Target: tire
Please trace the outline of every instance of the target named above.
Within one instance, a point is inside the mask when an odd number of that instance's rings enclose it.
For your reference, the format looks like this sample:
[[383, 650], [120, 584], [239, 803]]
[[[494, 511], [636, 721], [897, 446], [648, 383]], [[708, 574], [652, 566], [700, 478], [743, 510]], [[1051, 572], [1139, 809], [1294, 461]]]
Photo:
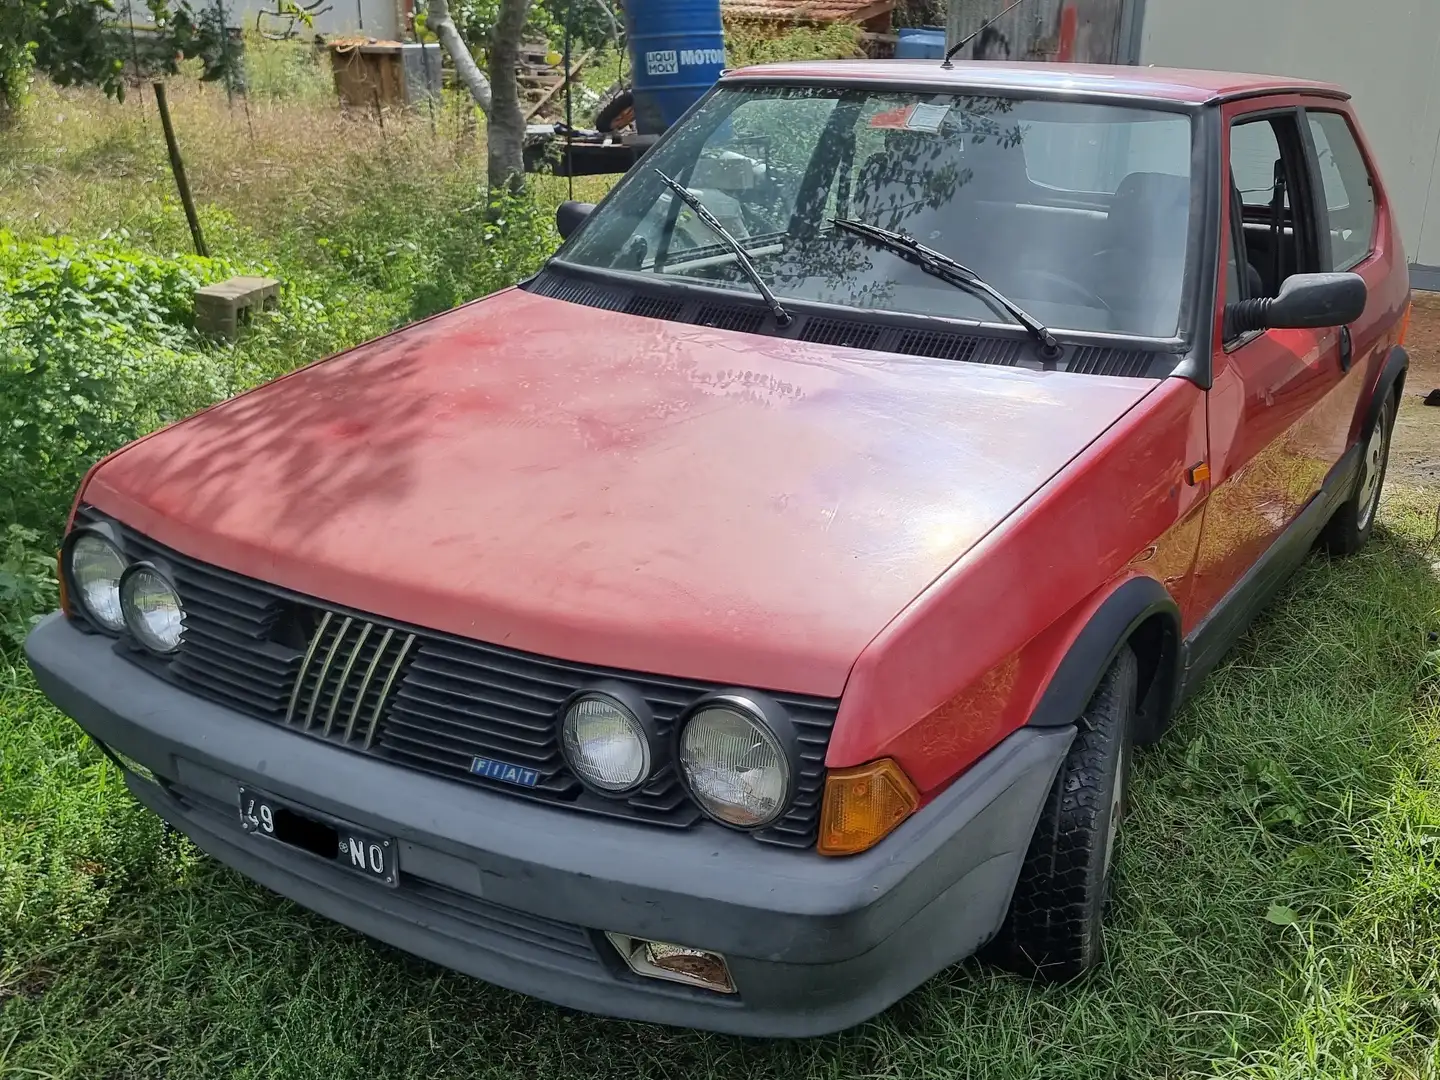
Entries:
[[1386, 398], [1363, 445], [1360, 467], [1351, 496], [1334, 514], [1321, 534], [1320, 543], [1331, 555], [1343, 556], [1355, 553], [1367, 543], [1372, 535], [1386, 471], [1397, 407], [1396, 396], [1392, 393]]
[[1078, 723], [1078, 733], [1052, 785], [1024, 862], [1004, 925], [987, 948], [987, 958], [1020, 974], [1054, 983], [1074, 979], [1095, 967], [1103, 957], [1102, 921], [1109, 896], [1117, 833], [1127, 800], [1139, 665], [1132, 650], [1125, 645], [1107, 672]]
[[632, 91], [622, 90], [600, 109], [595, 118], [595, 128], [602, 133], [612, 133], [634, 124], [634, 104]]

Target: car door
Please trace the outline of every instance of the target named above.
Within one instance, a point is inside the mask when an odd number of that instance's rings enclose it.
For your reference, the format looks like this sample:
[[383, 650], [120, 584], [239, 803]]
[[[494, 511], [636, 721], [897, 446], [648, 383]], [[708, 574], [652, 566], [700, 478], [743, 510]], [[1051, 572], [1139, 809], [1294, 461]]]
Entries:
[[[1340, 329], [1275, 329], [1234, 336], [1217, 343], [1213, 358], [1213, 384], [1207, 399], [1211, 485], [1191, 601], [1195, 614], [1203, 620], [1230, 599], [1244, 601], [1244, 581], [1313, 497], [1342, 453], [1355, 391], [1346, 387]], [[1286, 277], [1329, 269], [1317, 222], [1316, 189], [1305, 117], [1298, 98], [1273, 98], [1229, 104], [1223, 115], [1223, 212], [1225, 276], [1221, 305], [1276, 295]]]
[[1359, 437], [1369, 393], [1395, 341], [1397, 312], [1408, 300], [1408, 291], [1395, 267], [1405, 265], [1404, 252], [1383, 250], [1379, 219], [1383, 189], [1362, 148], [1362, 140], [1347, 102], [1322, 99], [1306, 104], [1304, 129], [1314, 177], [1322, 270], [1357, 273], [1367, 281], [1368, 299], [1365, 312], [1355, 323], [1340, 330], [1340, 365], [1342, 372], [1338, 387], [1326, 397], [1313, 436], [1326, 440], [1320, 450], [1324, 461], [1336, 462]]

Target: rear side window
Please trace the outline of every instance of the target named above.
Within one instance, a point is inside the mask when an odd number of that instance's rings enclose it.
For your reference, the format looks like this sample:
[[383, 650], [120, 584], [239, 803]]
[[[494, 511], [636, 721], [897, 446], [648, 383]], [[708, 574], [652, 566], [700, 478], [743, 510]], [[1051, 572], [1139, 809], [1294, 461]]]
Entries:
[[1344, 115], [1331, 112], [1308, 112], [1308, 119], [1324, 191], [1331, 245], [1332, 270], [1348, 270], [1367, 258], [1374, 248], [1376, 204], [1372, 179], [1348, 121]]

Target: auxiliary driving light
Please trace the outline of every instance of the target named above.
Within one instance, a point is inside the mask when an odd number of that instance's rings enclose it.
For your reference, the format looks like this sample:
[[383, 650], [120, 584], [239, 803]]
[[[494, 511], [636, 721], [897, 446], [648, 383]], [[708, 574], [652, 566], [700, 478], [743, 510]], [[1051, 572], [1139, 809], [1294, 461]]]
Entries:
[[606, 932], [606, 936], [616, 948], [631, 970], [640, 976], [675, 982], [720, 993], [734, 993], [735, 989], [726, 961], [721, 954], [674, 944], [633, 937], [613, 932]]

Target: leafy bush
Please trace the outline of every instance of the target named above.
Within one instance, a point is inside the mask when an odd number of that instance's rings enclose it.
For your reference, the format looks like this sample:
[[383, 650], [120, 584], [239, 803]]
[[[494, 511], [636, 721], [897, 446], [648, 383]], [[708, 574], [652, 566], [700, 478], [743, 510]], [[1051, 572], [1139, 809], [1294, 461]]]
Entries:
[[42, 545], [39, 532], [11, 524], [5, 533], [0, 535], [0, 653], [9, 647], [19, 648], [29, 630], [43, 614], [55, 608], [58, 602], [54, 555]]
[[421, 318], [507, 286], [535, 272], [547, 256], [553, 252], [558, 237], [553, 228], [553, 216], [529, 197], [508, 195], [488, 204], [480, 204], [454, 212], [438, 225], [437, 242], [427, 254], [411, 292], [410, 317]]
[[213, 358], [190, 356], [202, 346], [192, 327], [193, 289], [231, 273], [223, 262], [186, 256], [162, 258], [128, 249], [115, 237], [85, 246], [65, 237], [24, 242], [0, 232], [0, 430], [0, 520], [54, 534], [85, 467], [109, 450], [236, 389]]
[[729, 20], [725, 28], [728, 63], [736, 67], [777, 61], [856, 58], [863, 55], [860, 45], [861, 28], [857, 24], [842, 22], [819, 25], [795, 25], [757, 22], [748, 20]]

